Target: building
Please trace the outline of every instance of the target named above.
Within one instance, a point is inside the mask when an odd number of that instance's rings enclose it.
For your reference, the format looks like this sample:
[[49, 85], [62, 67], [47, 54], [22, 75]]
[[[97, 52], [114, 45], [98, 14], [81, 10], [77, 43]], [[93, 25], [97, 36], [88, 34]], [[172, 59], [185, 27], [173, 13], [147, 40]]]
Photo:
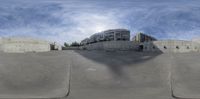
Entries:
[[193, 38], [192, 41], [195, 42], [200, 43], [200, 38]]
[[50, 46], [49, 42], [42, 40], [30, 38], [27, 38], [23, 37], [25, 38], [19, 37], [13, 37], [11, 38], [0, 38], [0, 51], [7, 52], [12, 52], [10, 53], [14, 52], [12, 53], [16, 52], [18, 53], [29, 52], [41, 52], [50, 51]]
[[97, 33], [96, 33], [92, 35], [88, 38], [85, 39], [81, 41], [81, 45], [83, 45], [95, 43], [105, 41], [130, 41], [130, 31], [126, 29], [109, 29], [111, 30], [107, 30]]
[[103, 32], [104, 36], [104, 40], [107, 41], [130, 41], [130, 31], [126, 29], [112, 29], [104, 31]]
[[133, 42], [129, 40], [130, 36], [130, 31], [129, 31], [125, 29], [110, 29], [112, 30], [107, 30], [93, 35], [89, 38], [85, 39], [81, 42], [83, 46], [81, 46], [82, 49], [95, 50], [131, 50], [147, 52], [157, 52], [168, 53], [168, 52], [172, 53], [176, 53], [195, 52], [199, 52], [200, 50], [200, 39], [196, 39], [191, 41], [179, 40], [158, 40], [155, 38], [151, 36], [141, 33], [136, 34], [133, 38]]
[[51, 43], [50, 44], [50, 49], [53, 50], [62, 50], [62, 46], [59, 44], [55, 42]]
[[147, 42], [152, 41], [156, 41], [157, 39], [153, 37], [143, 33], [138, 33], [133, 37], [132, 41], [136, 42], [137, 43]]
[[94, 50], [133, 50], [135, 46], [132, 42], [131, 40], [130, 42], [130, 31], [126, 29], [110, 29], [108, 30], [107, 30], [97, 33], [94, 34], [88, 38], [85, 39], [81, 41], [81, 45], [83, 45], [79, 48], [83, 49]]

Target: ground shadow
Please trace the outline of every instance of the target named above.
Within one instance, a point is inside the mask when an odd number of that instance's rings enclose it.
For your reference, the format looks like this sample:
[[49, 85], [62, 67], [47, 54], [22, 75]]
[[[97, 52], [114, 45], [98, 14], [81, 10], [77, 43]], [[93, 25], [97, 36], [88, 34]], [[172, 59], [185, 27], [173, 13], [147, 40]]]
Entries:
[[127, 51], [114, 51], [92, 50], [75, 50], [75, 52], [81, 55], [86, 58], [99, 63], [104, 64], [109, 67], [109, 68], [115, 75], [119, 76], [123, 76], [124, 72], [123, 74], [122, 68], [126, 66], [138, 66], [133, 64], [136, 64], [141, 63], [152, 59], [161, 54], [163, 53], [160, 51], [153, 52], [149, 52]]

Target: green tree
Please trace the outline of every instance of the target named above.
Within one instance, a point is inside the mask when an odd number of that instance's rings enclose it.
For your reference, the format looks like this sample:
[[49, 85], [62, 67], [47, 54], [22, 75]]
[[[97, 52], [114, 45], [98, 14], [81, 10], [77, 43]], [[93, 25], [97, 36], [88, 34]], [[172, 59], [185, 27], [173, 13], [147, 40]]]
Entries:
[[65, 42], [64, 43], [64, 47], [69, 47], [69, 44]]
[[81, 45], [75, 41], [76, 42], [72, 42], [70, 46], [75, 47], [77, 47]]

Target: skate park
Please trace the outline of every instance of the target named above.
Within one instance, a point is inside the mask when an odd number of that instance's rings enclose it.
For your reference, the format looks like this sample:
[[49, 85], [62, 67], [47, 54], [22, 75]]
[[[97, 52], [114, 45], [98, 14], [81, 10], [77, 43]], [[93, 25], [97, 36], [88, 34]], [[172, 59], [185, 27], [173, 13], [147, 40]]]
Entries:
[[[146, 38], [147, 42], [143, 42], [142, 39], [135, 39], [135, 43], [132, 41], [103, 41], [81, 46], [79, 50], [46, 51], [42, 52], [27, 52], [21, 53], [18, 52], [12, 53], [0, 51], [0, 76], [2, 80], [0, 82], [0, 98], [20, 99], [21, 98], [63, 99], [137, 99], [199, 99], [200, 97], [199, 93], [200, 89], [198, 86], [199, 82], [200, 84], [199, 73], [200, 68], [198, 63], [200, 58], [199, 51], [199, 44], [191, 41], [182, 41], [178, 40], [174, 41], [153, 41], [156, 39]], [[130, 42], [134, 44], [132, 46]]]

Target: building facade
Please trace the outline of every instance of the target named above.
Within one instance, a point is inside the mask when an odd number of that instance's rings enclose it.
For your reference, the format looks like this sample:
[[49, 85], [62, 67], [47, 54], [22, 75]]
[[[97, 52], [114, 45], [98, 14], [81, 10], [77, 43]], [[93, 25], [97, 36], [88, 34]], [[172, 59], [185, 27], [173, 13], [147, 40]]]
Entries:
[[152, 41], [156, 41], [157, 39], [153, 37], [143, 33], [138, 33], [133, 37], [132, 41], [138, 43], [147, 42]]
[[85, 39], [81, 41], [81, 45], [83, 45], [95, 43], [105, 41], [130, 41], [130, 31], [126, 29], [111, 29], [109, 30], [104, 31], [97, 33], [96, 33], [90, 36], [90, 37]]

